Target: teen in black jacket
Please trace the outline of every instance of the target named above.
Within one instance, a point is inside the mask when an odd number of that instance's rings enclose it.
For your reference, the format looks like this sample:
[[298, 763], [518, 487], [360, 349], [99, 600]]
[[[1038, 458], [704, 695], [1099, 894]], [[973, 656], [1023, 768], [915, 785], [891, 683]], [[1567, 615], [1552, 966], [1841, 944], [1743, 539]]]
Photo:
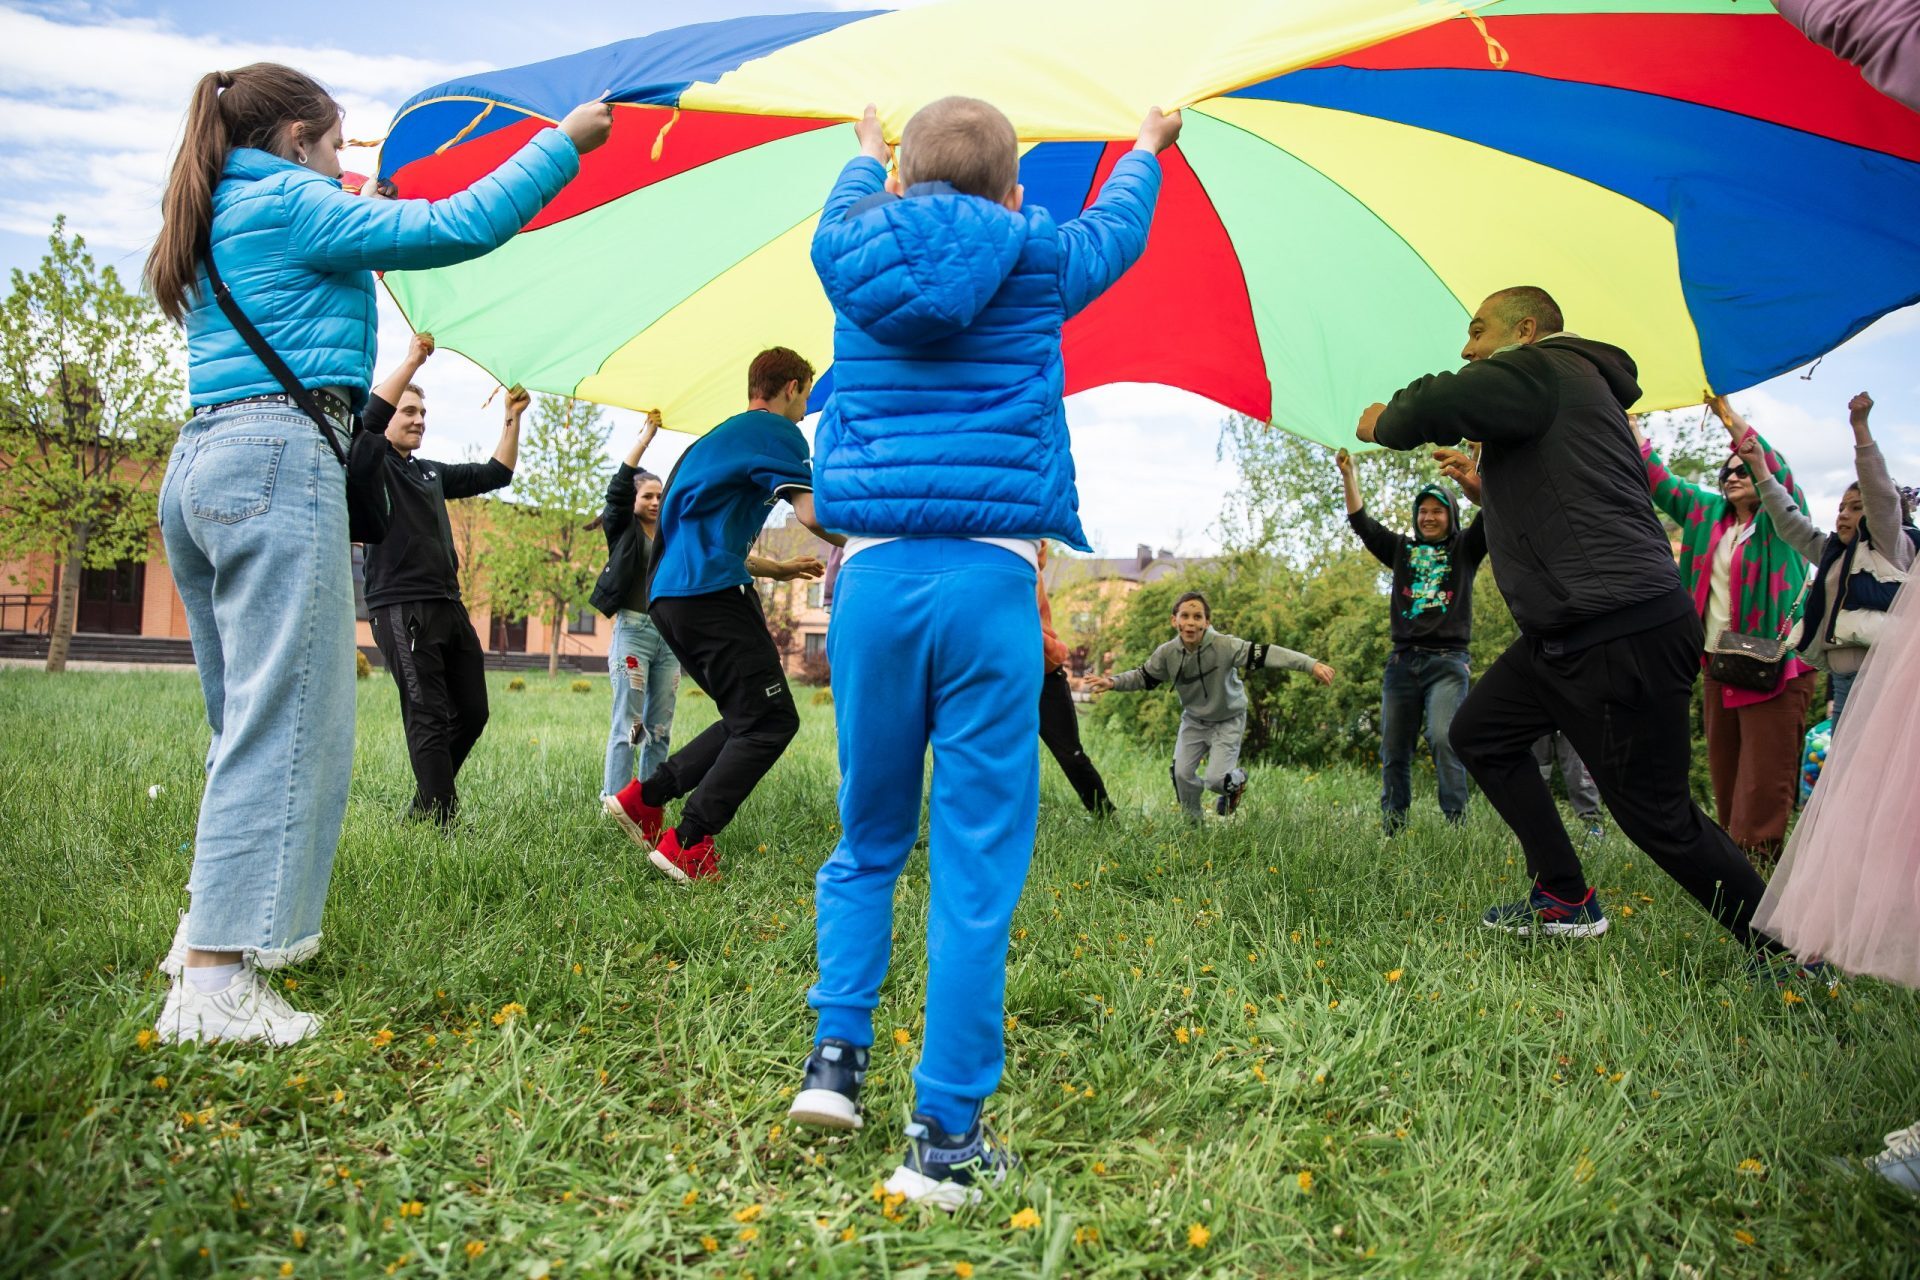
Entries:
[[1391, 836], [1404, 825], [1411, 800], [1411, 765], [1415, 742], [1423, 723], [1435, 766], [1439, 804], [1449, 821], [1461, 821], [1469, 793], [1467, 771], [1450, 744], [1452, 718], [1468, 692], [1473, 582], [1488, 547], [1482, 517], [1462, 530], [1454, 494], [1443, 485], [1428, 484], [1415, 496], [1411, 536], [1386, 528], [1367, 513], [1348, 453], [1337, 453], [1350, 525], [1365, 547], [1393, 574], [1389, 609], [1393, 648], [1382, 678], [1381, 741], [1383, 829]]

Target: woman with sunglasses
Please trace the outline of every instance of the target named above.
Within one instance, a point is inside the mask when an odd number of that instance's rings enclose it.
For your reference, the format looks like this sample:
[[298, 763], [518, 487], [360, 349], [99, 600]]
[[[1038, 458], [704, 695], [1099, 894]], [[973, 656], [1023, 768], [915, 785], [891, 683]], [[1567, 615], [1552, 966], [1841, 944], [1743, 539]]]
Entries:
[[[1680, 574], [1700, 613], [1708, 646], [1726, 631], [1769, 637], [1785, 634], [1807, 571], [1807, 564], [1764, 509], [1748, 466], [1736, 453], [1720, 466], [1715, 487], [1693, 484], [1673, 474], [1641, 432], [1637, 419], [1630, 419], [1645, 460], [1654, 504], [1680, 528]], [[1742, 849], [1765, 858], [1777, 856], [1794, 806], [1804, 722], [1818, 682], [1814, 668], [1791, 655], [1775, 688], [1766, 692], [1737, 688], [1707, 676], [1704, 680], [1704, 720], [1718, 821]], [[1803, 510], [1806, 501], [1785, 460], [1756, 436], [1769, 472]], [[1737, 446], [1752, 428], [1721, 396], [1707, 400]]]

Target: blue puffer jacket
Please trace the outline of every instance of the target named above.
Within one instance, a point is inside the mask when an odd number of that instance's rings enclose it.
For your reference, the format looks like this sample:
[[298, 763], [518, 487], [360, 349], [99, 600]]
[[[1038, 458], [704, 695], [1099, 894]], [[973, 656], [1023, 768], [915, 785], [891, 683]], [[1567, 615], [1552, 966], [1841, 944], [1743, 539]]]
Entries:
[[1093, 206], [1062, 226], [1037, 206], [1015, 213], [992, 201], [958, 193], [944, 183], [916, 184], [903, 199], [884, 194], [884, 166], [864, 155], [846, 165], [821, 215], [811, 257], [836, 313], [833, 388], [815, 437], [814, 498], [822, 524], [841, 533], [872, 536], [1054, 538], [1082, 552], [1089, 549], [1077, 512], [1074, 469], [1063, 408], [1062, 325], [1117, 281], [1144, 251], [1162, 174], [1157, 159], [1137, 149], [1119, 159]]
[[[304, 386], [349, 388], [358, 408], [370, 387], [375, 355], [376, 303], [372, 271], [437, 268], [480, 256], [502, 245], [539, 212], [579, 170], [578, 151], [559, 129], [544, 129], [491, 174], [444, 200], [381, 200], [346, 194], [337, 181], [260, 149], [236, 148], [230, 153], [213, 201], [212, 246], [223, 278], [241, 308]], [[191, 402], [197, 406], [282, 390], [219, 310], [202, 269], [186, 318]]]

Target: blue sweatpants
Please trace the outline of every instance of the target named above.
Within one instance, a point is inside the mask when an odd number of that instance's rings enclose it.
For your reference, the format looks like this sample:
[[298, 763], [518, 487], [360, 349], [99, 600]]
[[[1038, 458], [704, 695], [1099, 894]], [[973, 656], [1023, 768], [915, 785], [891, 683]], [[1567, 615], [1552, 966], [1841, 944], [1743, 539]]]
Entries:
[[915, 1072], [916, 1108], [953, 1133], [965, 1132], [1001, 1079], [1006, 961], [1010, 924], [1032, 857], [1038, 808], [1038, 701], [1043, 674], [1034, 569], [1005, 548], [964, 540], [911, 538], [867, 548], [846, 563], [838, 578], [828, 640], [840, 761], [842, 839], [816, 876], [818, 979], [807, 998], [818, 1014], [817, 1036], [871, 1044], [873, 1012], [890, 958], [895, 884], [918, 837], [924, 762], [929, 745], [933, 753], [929, 848], [930, 880], [924, 1050]]

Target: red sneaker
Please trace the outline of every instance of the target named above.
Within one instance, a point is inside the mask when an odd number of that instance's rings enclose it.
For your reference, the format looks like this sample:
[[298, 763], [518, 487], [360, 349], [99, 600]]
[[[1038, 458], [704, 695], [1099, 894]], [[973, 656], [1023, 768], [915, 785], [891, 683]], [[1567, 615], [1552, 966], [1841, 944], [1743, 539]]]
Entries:
[[604, 810], [618, 822], [627, 835], [640, 847], [651, 852], [660, 837], [664, 824], [664, 808], [646, 804], [641, 795], [641, 783], [637, 780], [630, 783], [616, 795], [602, 796]]
[[682, 848], [677, 830], [669, 827], [661, 833], [650, 855], [651, 862], [664, 873], [682, 883], [719, 877], [718, 855], [712, 837], [708, 835], [689, 848]]

